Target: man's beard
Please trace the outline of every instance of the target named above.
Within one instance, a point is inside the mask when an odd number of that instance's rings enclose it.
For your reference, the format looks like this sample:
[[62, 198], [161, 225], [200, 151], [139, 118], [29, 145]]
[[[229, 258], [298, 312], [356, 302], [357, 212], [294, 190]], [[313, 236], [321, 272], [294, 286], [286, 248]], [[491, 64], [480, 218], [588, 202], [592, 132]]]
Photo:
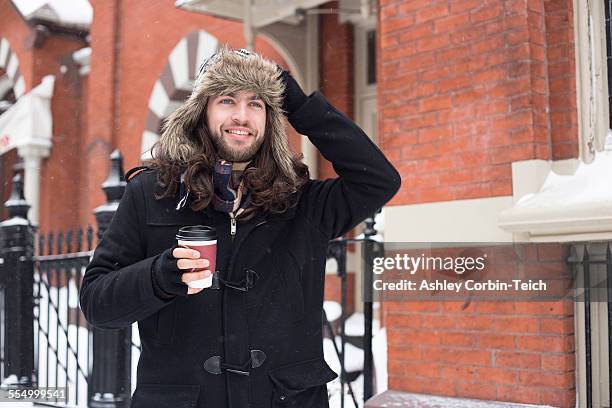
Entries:
[[216, 130], [211, 129], [210, 132], [212, 137], [211, 138], [214, 145], [220, 158], [232, 162], [244, 162], [253, 158], [258, 151], [263, 141], [263, 138], [255, 139], [255, 141], [249, 145], [238, 149], [230, 146], [222, 134], [221, 134]]

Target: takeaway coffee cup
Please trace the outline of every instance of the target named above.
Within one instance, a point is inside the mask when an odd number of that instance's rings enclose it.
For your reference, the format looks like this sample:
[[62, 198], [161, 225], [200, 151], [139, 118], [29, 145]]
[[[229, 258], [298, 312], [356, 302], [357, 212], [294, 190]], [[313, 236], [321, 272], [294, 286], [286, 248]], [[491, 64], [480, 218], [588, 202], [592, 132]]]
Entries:
[[[193, 271], [199, 271], [207, 269], [213, 272], [215, 271], [215, 267], [217, 244], [217, 234], [215, 228], [207, 226], [198, 225], [192, 226], [181, 227], [176, 237], [179, 246], [189, 247], [198, 251], [201, 258], [206, 258], [209, 262], [209, 267], [202, 269], [196, 269]], [[190, 288], [209, 288], [212, 284], [212, 275], [206, 278], [187, 283]]]

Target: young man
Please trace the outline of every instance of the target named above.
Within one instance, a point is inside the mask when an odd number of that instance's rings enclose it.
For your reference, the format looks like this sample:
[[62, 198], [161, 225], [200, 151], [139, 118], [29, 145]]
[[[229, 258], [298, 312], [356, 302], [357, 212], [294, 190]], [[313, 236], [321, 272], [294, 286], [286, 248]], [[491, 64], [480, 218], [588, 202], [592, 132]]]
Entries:
[[[318, 91], [307, 97], [289, 74], [255, 53], [223, 49], [203, 65], [190, 98], [169, 117], [149, 168], [130, 180], [113, 220], [97, 248], [83, 280], [80, 301], [88, 322], [102, 328], [126, 327], [137, 321], [143, 348], [138, 367], [137, 385], [131, 407], [269, 408], [274, 407], [328, 407], [326, 383], [336, 377], [324, 361], [322, 346], [322, 309], [327, 241], [347, 232], [386, 203], [400, 187], [400, 176], [370, 139], [352, 121], [335, 109]], [[216, 274], [220, 289], [190, 289], [185, 283], [211, 275], [208, 260], [198, 258], [198, 251], [177, 247], [175, 235], [181, 226], [210, 225], [218, 232]], [[324, 157], [331, 161], [340, 178], [325, 180], [309, 180], [306, 166], [290, 152], [285, 132], [284, 114], [297, 131], [308, 136]]]

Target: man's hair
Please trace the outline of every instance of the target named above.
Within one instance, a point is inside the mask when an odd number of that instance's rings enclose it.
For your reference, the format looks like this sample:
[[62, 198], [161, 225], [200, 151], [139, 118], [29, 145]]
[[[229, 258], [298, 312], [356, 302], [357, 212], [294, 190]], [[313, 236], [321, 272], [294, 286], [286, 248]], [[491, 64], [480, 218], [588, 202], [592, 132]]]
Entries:
[[[204, 107], [200, 120], [192, 131], [184, 133], [181, 138], [163, 137], [155, 144], [152, 150], [153, 159], [146, 164], [157, 170], [158, 191], [155, 195], [157, 199], [175, 196], [183, 173], [185, 186], [190, 192], [191, 203], [190, 208], [195, 211], [199, 211], [210, 205], [214, 192], [212, 177], [214, 166], [219, 157], [207, 125], [206, 110]], [[297, 204], [299, 188], [309, 179], [308, 167], [301, 161], [301, 155], [294, 155], [290, 158], [292, 170], [289, 174], [276, 161], [273, 153], [272, 136], [272, 127], [267, 125], [273, 112], [266, 108], [266, 128], [261, 146], [243, 173], [245, 184], [251, 195], [251, 204], [245, 215], [240, 219], [248, 219], [257, 211], [268, 211], [272, 213], [281, 213]]]

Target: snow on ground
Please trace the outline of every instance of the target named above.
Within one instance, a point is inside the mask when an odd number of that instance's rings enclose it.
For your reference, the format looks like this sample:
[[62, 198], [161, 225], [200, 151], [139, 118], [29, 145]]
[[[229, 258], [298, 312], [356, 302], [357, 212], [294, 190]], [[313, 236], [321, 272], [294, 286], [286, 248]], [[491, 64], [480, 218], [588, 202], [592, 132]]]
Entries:
[[526, 407], [535, 408], [554, 408], [553, 407], [541, 405], [529, 405], [514, 403], [459, 398], [407, 393], [395, 393], [392, 395], [382, 395], [374, 398], [377, 407], [418, 408], [528, 408]]
[[[373, 333], [372, 348], [374, 363], [374, 395], [387, 390], [387, 352], [386, 329], [379, 329], [379, 321], [375, 319], [373, 323]], [[345, 343], [345, 368], [348, 373], [363, 369], [364, 350], [347, 343]], [[331, 339], [324, 339], [323, 347], [325, 360], [332, 370], [338, 374], [340, 373], [340, 362]], [[346, 334], [357, 335], [363, 335], [363, 314], [357, 312], [346, 320]], [[341, 404], [341, 387], [339, 378], [337, 378], [328, 384], [328, 392], [330, 399], [330, 408], [339, 408]], [[363, 375], [361, 375], [351, 383], [352, 389], [359, 407], [363, 407]], [[348, 387], [345, 383], [344, 389], [345, 403], [345, 408], [351, 408], [355, 407]], [[335, 342], [340, 351], [340, 337], [336, 335]]]
[[[68, 306], [75, 309], [78, 305], [78, 290], [73, 280], [69, 280], [68, 288], [59, 288], [52, 287], [48, 289], [41, 283], [39, 305], [36, 311], [40, 326], [34, 322], [34, 331], [37, 338], [35, 342], [38, 348], [38, 358], [35, 362], [38, 374], [38, 383], [40, 387], [68, 386], [68, 399], [71, 404], [78, 402], [79, 407], [87, 407], [87, 384], [84, 374], [89, 372], [91, 341], [88, 329], [84, 327], [78, 327], [74, 324], [68, 324]], [[131, 369], [132, 373], [132, 390], [135, 389], [136, 377], [136, 370], [139, 354], [136, 348], [132, 347]], [[137, 325], [134, 323], [132, 330], [132, 340], [136, 345], [140, 345]], [[57, 305], [57, 311], [54, 306]]]

